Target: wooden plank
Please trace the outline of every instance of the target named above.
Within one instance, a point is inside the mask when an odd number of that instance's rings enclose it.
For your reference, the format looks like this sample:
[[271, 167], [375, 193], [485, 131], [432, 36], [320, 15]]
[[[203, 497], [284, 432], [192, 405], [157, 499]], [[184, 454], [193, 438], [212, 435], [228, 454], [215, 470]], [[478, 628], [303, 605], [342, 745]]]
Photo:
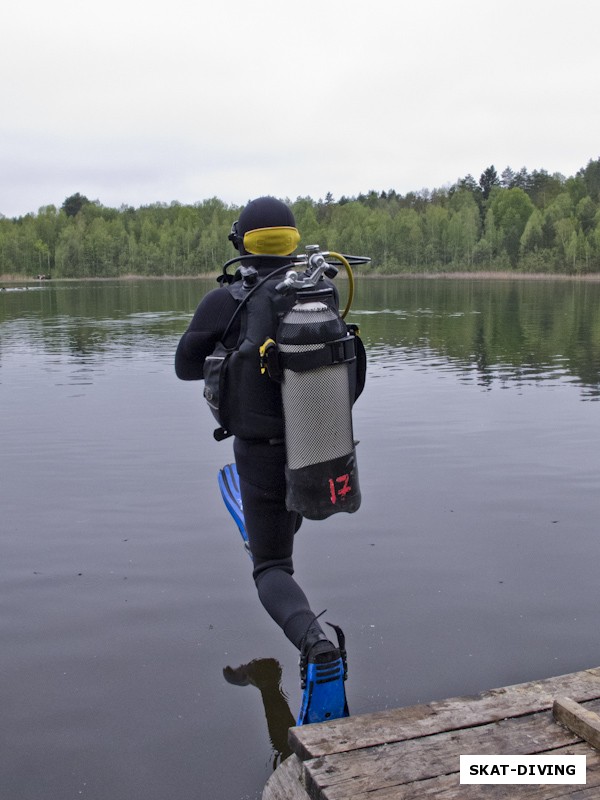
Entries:
[[366, 793], [359, 793], [349, 796], [348, 800], [480, 800], [484, 797], [488, 800], [596, 800], [600, 797], [600, 757], [585, 743], [551, 751], [556, 755], [587, 755], [586, 785], [535, 784], [525, 785], [460, 785], [458, 771], [427, 780], [392, 786]]
[[290, 746], [301, 760], [376, 746], [386, 742], [393, 743], [441, 732], [486, 724], [509, 717], [529, 714], [539, 710], [551, 710], [555, 697], [566, 695], [580, 702], [600, 698], [600, 667], [577, 673], [496, 689], [473, 696], [455, 698], [321, 723], [291, 728], [289, 732]]
[[[374, 797], [376, 791], [422, 781], [457, 772], [460, 754], [538, 754], [579, 743], [579, 737], [555, 723], [550, 710], [520, 717], [507, 719], [474, 728], [446, 732], [416, 739], [331, 755], [304, 762], [304, 781], [308, 794], [315, 800], [352, 800], [362, 794]], [[600, 700], [595, 704], [600, 709]]]
[[309, 796], [304, 788], [302, 781], [302, 765], [298, 758], [292, 754], [276, 769], [267, 782], [263, 791], [262, 800], [310, 800]]
[[585, 707], [569, 698], [562, 697], [555, 699], [553, 707], [553, 714], [555, 719], [587, 742], [593, 747], [600, 750], [600, 717], [588, 707]]

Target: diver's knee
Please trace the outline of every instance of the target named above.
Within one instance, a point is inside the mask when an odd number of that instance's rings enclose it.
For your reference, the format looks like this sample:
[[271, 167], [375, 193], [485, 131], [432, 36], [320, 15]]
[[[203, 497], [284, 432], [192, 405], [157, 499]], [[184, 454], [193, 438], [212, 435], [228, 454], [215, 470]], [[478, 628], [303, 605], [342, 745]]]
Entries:
[[293, 562], [291, 556], [290, 558], [274, 560], [262, 560], [255, 557], [254, 561], [253, 578], [258, 589], [261, 582], [270, 577], [273, 578], [283, 573], [291, 577], [294, 573]]

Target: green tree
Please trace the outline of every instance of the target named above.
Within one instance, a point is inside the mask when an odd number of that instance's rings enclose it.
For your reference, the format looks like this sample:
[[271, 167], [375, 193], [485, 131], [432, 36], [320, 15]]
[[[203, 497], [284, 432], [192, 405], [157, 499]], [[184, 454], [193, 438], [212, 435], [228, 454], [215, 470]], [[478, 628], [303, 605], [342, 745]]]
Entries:
[[531, 182], [531, 177], [528, 173], [527, 169], [523, 166], [516, 174], [508, 165], [501, 175], [500, 185], [504, 188], [520, 188], [527, 192], [529, 190]]
[[544, 236], [543, 233], [543, 219], [542, 214], [538, 209], [534, 209], [526, 223], [523, 233], [520, 240], [520, 253], [524, 254], [537, 251], [543, 247]]
[[42, 242], [47, 246], [47, 271], [51, 273], [54, 271], [56, 245], [61, 231], [67, 220], [65, 214], [60, 212], [54, 205], [49, 205], [39, 209], [35, 222], [35, 226], [38, 238]]
[[481, 175], [479, 181], [479, 185], [481, 189], [484, 200], [488, 200], [493, 188], [499, 186], [500, 182], [495, 167], [492, 165], [487, 168], [484, 171]]
[[450, 216], [448, 226], [448, 238], [450, 257], [452, 263], [457, 266], [472, 267], [475, 247], [480, 235], [481, 224], [479, 207], [471, 191], [463, 189], [453, 194], [449, 201]]
[[587, 193], [595, 203], [600, 202], [600, 157], [596, 161], [590, 160], [585, 168], [581, 169], [577, 174], [577, 176], [582, 178], [586, 188]]
[[39, 274], [47, 274], [51, 272], [50, 255], [50, 249], [47, 243], [39, 239], [35, 241], [34, 247], [39, 259]]
[[585, 235], [589, 234], [593, 227], [595, 227], [595, 218], [597, 207], [590, 196], [586, 196], [580, 200], [576, 207], [576, 215], [582, 230]]
[[499, 232], [503, 248], [507, 254], [513, 267], [517, 265], [521, 238], [528, 220], [534, 209], [533, 204], [525, 192], [519, 188], [505, 190], [501, 189], [494, 193], [491, 200], [490, 210], [493, 216], [495, 225]]
[[502, 238], [498, 230], [492, 210], [490, 208], [486, 214], [483, 234], [474, 249], [473, 256], [473, 263], [478, 266], [488, 269], [492, 269], [501, 265], [503, 266], [502, 259], [498, 260], [501, 253]]
[[428, 205], [425, 210], [423, 219], [424, 235], [424, 258], [427, 266], [440, 267], [447, 263], [448, 259], [448, 233], [449, 215], [447, 209], [441, 207], [436, 205]]
[[399, 266], [407, 267], [413, 270], [417, 270], [422, 262], [423, 233], [420, 216], [414, 208], [402, 209], [394, 219], [392, 228], [394, 234], [397, 239], [398, 253], [398, 262]]
[[318, 221], [314, 202], [309, 198], [298, 198], [292, 205], [292, 209], [295, 217], [298, 229], [300, 232], [303, 246], [310, 244], [319, 244], [324, 247], [320, 226]]
[[87, 197], [84, 196], [77, 192], [65, 199], [61, 207], [68, 217], [75, 217], [81, 210], [84, 206], [90, 203]]
[[62, 229], [56, 247], [56, 271], [57, 277], [79, 277], [83, 276], [83, 267], [84, 263], [83, 258], [84, 247], [83, 234], [83, 226], [78, 224], [73, 220]]
[[534, 171], [530, 174], [529, 185], [527, 191], [533, 203], [539, 208], [544, 208], [551, 204], [564, 189], [564, 177], [557, 173], [550, 175], [546, 170]]

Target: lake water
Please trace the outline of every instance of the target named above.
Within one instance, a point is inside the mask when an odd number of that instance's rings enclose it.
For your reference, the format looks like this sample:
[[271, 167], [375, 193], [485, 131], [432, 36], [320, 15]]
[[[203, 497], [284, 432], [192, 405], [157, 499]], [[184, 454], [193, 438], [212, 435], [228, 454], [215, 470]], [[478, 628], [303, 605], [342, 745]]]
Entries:
[[[259, 605], [239, 536], [221, 501], [216, 480], [219, 467], [231, 460], [231, 443], [212, 440], [214, 424], [202, 398], [201, 384], [178, 382], [173, 371], [173, 351], [199, 299], [215, 283], [203, 280], [141, 281], [41, 284], [26, 291], [14, 286], [0, 293], [0, 455], [2, 504], [0, 577], [1, 715], [0, 779], [3, 797], [21, 800], [241, 800], [258, 798], [278, 756], [290, 716], [280, 696], [266, 693], [269, 727], [259, 690], [226, 682], [222, 670], [256, 660], [264, 675], [279, 662], [292, 715], [300, 703], [297, 654]], [[304, 524], [296, 542], [296, 574], [316, 610], [345, 629], [349, 655], [348, 699], [353, 714], [459, 695], [599, 665], [600, 287], [598, 283], [538, 281], [359, 279], [351, 320], [359, 323], [369, 356], [368, 383], [354, 411], [363, 502], [360, 512]]]

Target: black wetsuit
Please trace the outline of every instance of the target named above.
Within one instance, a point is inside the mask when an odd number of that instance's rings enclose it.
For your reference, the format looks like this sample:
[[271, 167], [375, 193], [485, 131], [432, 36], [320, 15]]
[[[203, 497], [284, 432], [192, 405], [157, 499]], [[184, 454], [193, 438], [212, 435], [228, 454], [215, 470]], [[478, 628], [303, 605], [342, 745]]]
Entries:
[[[298, 513], [288, 511], [285, 504], [285, 450], [283, 442], [274, 443], [264, 440], [235, 438], [234, 440], [234, 453], [239, 475], [246, 527], [254, 564], [253, 575], [262, 604], [292, 643], [299, 649], [309, 629], [314, 638], [325, 638], [304, 593], [292, 576], [294, 572], [292, 557], [294, 536], [303, 519]], [[176, 375], [183, 380], [197, 380], [203, 378], [204, 361], [221, 339], [237, 306], [237, 302], [226, 288], [220, 288], [208, 293], [201, 301], [187, 330], [180, 339], [175, 358]], [[239, 316], [232, 326], [224, 343], [226, 347], [235, 347], [240, 334]], [[263, 267], [258, 258], [255, 263], [261, 278], [274, 268], [273, 260]]]

